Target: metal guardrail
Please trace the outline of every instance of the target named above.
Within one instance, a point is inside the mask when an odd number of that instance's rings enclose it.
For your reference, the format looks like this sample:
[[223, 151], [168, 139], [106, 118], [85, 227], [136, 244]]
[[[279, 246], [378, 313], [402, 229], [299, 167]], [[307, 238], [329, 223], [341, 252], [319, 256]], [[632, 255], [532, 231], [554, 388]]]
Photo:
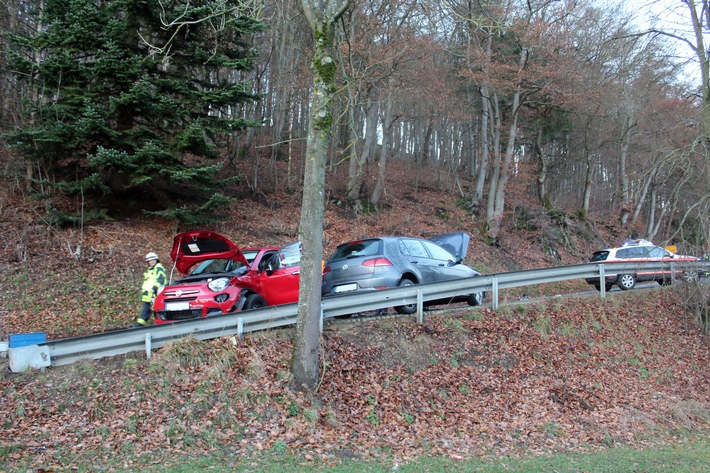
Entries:
[[[561, 281], [585, 278], [599, 278], [603, 281], [605, 276], [637, 272], [643, 270], [670, 270], [673, 276], [680, 270], [679, 263], [593, 263], [483, 275], [477, 277], [395, 288], [386, 290], [337, 295], [323, 299], [321, 323], [328, 318], [402, 305], [417, 304], [417, 321], [423, 322], [424, 302], [449, 298], [459, 295], [485, 291], [490, 292], [493, 310], [499, 308], [499, 290]], [[295, 303], [250, 311], [139, 328], [120, 330], [82, 337], [50, 340], [43, 346], [48, 350], [51, 366], [65, 365], [85, 359], [93, 359], [124, 354], [145, 349], [148, 358], [154, 348], [159, 348], [174, 340], [190, 336], [201, 340], [233, 335], [241, 337], [246, 333], [296, 324], [298, 305]], [[682, 262], [682, 269], [697, 272], [710, 270], [710, 262]], [[602, 299], [606, 296], [603, 283], [600, 291]], [[32, 360], [28, 360], [28, 366], [32, 366]]]

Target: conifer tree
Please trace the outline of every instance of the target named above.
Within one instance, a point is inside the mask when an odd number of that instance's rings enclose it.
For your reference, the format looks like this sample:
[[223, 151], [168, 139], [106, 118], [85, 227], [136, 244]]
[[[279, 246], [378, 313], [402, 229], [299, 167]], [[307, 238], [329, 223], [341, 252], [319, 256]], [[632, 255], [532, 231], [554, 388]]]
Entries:
[[18, 78], [32, 82], [35, 93], [27, 125], [6, 135], [5, 139], [40, 171], [36, 177], [49, 177], [51, 188], [70, 194], [116, 194], [139, 201], [142, 209], [163, 210], [173, 207], [193, 210], [199, 206], [175, 201], [177, 197], [203, 196], [202, 203], [224, 203], [219, 197], [208, 198], [221, 182], [219, 144], [224, 137], [254, 124], [238, 117], [239, 105], [257, 99], [250, 91], [250, 85], [238, 80], [239, 74], [251, 68], [254, 55], [245, 40], [262, 25], [253, 15], [240, 14], [238, 0], [188, 2], [181, 0], [163, 3], [158, 0], [46, 0], [41, 20], [44, 28], [33, 36], [12, 36], [8, 53]]

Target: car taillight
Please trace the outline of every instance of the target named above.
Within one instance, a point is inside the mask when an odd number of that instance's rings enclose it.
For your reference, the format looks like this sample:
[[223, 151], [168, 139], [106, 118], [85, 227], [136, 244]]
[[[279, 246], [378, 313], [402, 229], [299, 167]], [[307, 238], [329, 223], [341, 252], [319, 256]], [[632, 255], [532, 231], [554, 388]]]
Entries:
[[324, 275], [332, 271], [332, 270], [329, 266], [325, 266], [327, 267], [324, 267], [323, 272]]
[[387, 258], [381, 257], [380, 258], [376, 258], [364, 261], [362, 264], [364, 266], [370, 266], [374, 267], [381, 266], [393, 266], [393, 265]]

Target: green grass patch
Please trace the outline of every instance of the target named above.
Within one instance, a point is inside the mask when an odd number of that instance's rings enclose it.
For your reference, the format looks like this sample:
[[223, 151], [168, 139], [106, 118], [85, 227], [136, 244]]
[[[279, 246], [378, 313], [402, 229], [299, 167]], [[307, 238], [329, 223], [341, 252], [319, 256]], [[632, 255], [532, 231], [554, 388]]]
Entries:
[[[157, 454], [141, 455], [139, 450], [127, 449], [115, 453], [111, 459], [111, 464], [98, 464], [88, 451], [78, 457], [69, 453], [62, 458], [64, 464], [72, 464], [72, 470], [81, 473], [99, 471], [160, 473], [165, 472], [179, 473], [218, 472], [280, 473], [313, 472], [350, 473], [382, 473], [394, 471], [408, 473], [449, 473], [455, 471], [493, 473], [536, 473], [544, 471], [552, 471], [562, 473], [600, 473], [604, 472], [627, 473], [703, 473], [708, 471], [708, 459], [710, 455], [710, 440], [707, 436], [675, 444], [639, 450], [624, 448], [617, 448], [589, 454], [571, 453], [519, 458], [501, 457], [495, 459], [485, 458], [454, 458], [455, 452], [446, 457], [422, 457], [410, 462], [403, 462], [386, 454], [377, 461], [352, 458], [341, 458], [335, 453], [324, 458], [319, 456], [301, 456], [289, 454], [289, 445], [283, 440], [277, 440], [269, 450], [253, 456], [231, 453], [229, 448], [219, 449], [209, 455], [180, 457]], [[8, 470], [4, 459], [11, 455], [18, 455], [21, 451], [12, 447], [0, 447], [0, 471], [24, 471], [30, 467], [31, 456], [24, 457], [21, 465], [14, 464], [12, 469]]]

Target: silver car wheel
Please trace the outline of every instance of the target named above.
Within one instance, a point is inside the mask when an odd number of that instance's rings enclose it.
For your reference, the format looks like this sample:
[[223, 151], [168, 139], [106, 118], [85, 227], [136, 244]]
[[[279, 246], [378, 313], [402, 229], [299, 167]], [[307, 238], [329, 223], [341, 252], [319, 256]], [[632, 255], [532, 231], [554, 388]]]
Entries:
[[623, 274], [619, 276], [618, 283], [620, 289], [625, 290], [629, 290], [634, 288], [636, 283], [636, 277], [632, 274]]
[[[400, 314], [412, 314], [416, 312], [417, 308], [416, 304], [409, 304], [395, 307], [395, 311]], [[403, 279], [399, 282], [398, 287], [411, 286], [415, 284], [414, 282], [408, 279]]]
[[469, 296], [468, 303], [471, 306], [478, 306], [482, 305], [484, 300], [485, 300], [485, 292], [477, 292], [479, 293], [474, 293]]

